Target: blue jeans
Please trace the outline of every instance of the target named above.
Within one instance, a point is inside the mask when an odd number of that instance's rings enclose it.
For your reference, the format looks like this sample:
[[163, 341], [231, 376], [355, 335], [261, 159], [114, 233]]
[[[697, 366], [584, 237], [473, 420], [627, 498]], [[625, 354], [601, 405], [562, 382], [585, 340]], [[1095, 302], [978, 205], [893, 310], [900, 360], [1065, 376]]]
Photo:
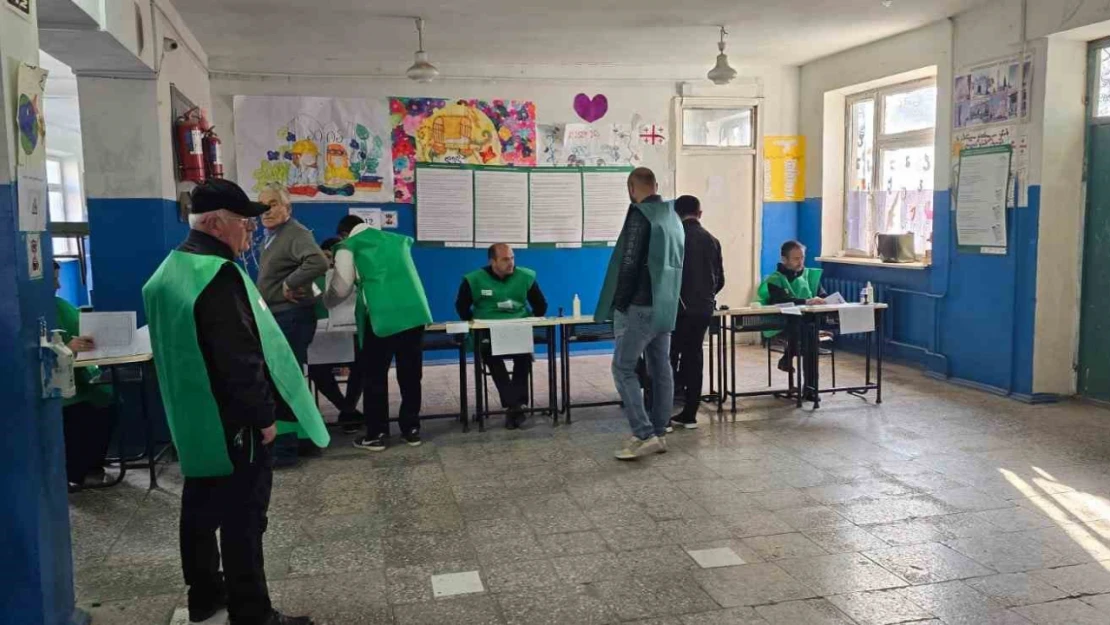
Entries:
[[310, 306], [299, 306], [274, 313], [274, 317], [288, 342], [298, 362], [302, 368], [307, 364], [307, 354], [308, 348], [315, 336], [317, 325], [317, 321], [314, 308]]
[[[624, 409], [634, 436], [642, 440], [655, 436], [664, 436], [671, 416], [674, 382], [669, 357], [671, 337], [670, 332], [656, 332], [652, 330], [652, 308], [643, 306], [630, 306], [626, 314], [615, 310], [614, 317], [615, 347], [612, 364], [612, 371], [616, 388], [624, 404]], [[645, 408], [642, 388], [636, 372], [637, 362], [641, 355], [645, 357], [649, 374], [654, 386], [653, 399], [650, 417]]]

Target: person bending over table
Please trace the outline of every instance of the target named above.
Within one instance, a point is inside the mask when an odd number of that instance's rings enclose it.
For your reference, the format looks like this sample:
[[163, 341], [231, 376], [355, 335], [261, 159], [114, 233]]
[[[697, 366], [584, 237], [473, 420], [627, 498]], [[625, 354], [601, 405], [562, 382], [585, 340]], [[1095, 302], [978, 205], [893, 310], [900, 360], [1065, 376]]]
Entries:
[[349, 236], [335, 247], [335, 271], [323, 300], [329, 309], [340, 305], [357, 287], [356, 318], [361, 361], [364, 373], [364, 409], [367, 433], [353, 442], [354, 447], [374, 452], [384, 451], [388, 447], [389, 422], [388, 372], [395, 357], [397, 362], [397, 378], [401, 394], [399, 423], [402, 439], [410, 446], [421, 445], [419, 417], [422, 399], [423, 339], [425, 328], [432, 320], [424, 288], [411, 256], [412, 238], [371, 228], [365, 222], [353, 228]]
[[[776, 271], [768, 276], [761, 284], [758, 290], [759, 301], [764, 305], [772, 305], [790, 303], [797, 305], [820, 305], [825, 303], [826, 292], [820, 285], [822, 270], [805, 267], [806, 247], [799, 242], [792, 239], [782, 244], [780, 251], [781, 258]], [[778, 368], [782, 371], [790, 373], [794, 372], [793, 362], [801, 333], [801, 348], [803, 357], [804, 380], [811, 380], [817, 360], [810, 357], [810, 340], [806, 333], [802, 333], [796, 319], [792, 318], [787, 321], [787, 327], [784, 331], [787, 339], [782, 358], [778, 361]], [[769, 331], [764, 333], [765, 338], [770, 339], [778, 335], [779, 331]]]
[[[77, 392], [74, 397], [63, 400], [63, 422], [66, 457], [67, 480], [73, 490], [81, 486], [95, 486], [105, 483], [106, 477], [103, 467], [116, 421], [116, 411], [112, 408], [113, 396], [111, 385], [92, 383], [101, 374], [96, 367], [77, 367], [74, 372]], [[58, 326], [62, 331], [62, 339], [75, 355], [96, 349], [92, 337], [81, 336], [79, 331], [80, 311], [63, 298], [55, 296]], [[54, 261], [55, 289], [60, 289], [59, 275], [60, 263]]]
[[[542, 317], [547, 313], [547, 303], [536, 280], [536, 273], [530, 269], [515, 266], [514, 252], [508, 244], [498, 243], [488, 247], [489, 265], [465, 275], [459, 288], [455, 304], [460, 320], [478, 320], [517, 319], [531, 316]], [[482, 345], [482, 356], [489, 369], [499, 393], [501, 403], [507, 414], [505, 423], [507, 429], [518, 429], [526, 418], [523, 408], [528, 402], [528, 382], [533, 360], [532, 354], [493, 357], [489, 346]], [[506, 359], [513, 359], [513, 370], [511, 380], [505, 364]]]
[[[363, 375], [358, 356], [357, 340], [355, 340], [356, 359], [348, 368], [346, 394], [342, 393], [335, 375], [335, 366], [331, 364], [309, 364], [309, 376], [316, 387], [340, 412], [338, 421], [344, 432], [349, 433], [357, 432], [364, 420], [364, 416], [358, 409], [358, 403], [363, 389]], [[329, 267], [334, 267], [333, 247], [340, 242], [340, 238], [334, 237], [326, 240], [321, 244], [321, 248], [329, 263]], [[322, 300], [318, 300], [315, 307], [317, 320], [328, 319], [329, 312]], [[317, 278], [315, 283], [321, 293], [326, 292], [328, 279], [333, 273], [333, 269], [329, 269], [328, 275]]]

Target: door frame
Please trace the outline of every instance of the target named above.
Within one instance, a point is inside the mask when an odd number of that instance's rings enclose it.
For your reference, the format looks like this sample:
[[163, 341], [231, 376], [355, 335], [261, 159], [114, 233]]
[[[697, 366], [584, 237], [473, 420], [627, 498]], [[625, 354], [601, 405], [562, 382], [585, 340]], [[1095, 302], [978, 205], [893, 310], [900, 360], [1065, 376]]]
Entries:
[[[761, 114], [763, 98], [688, 96], [680, 96], [673, 98], [672, 127], [676, 130], [672, 135], [673, 176], [676, 196], [678, 192], [678, 169], [682, 157], [686, 155], [732, 155], [753, 157], [752, 226], [752, 285], [758, 285], [761, 281], [760, 263], [762, 242], [763, 190], [763, 165], [760, 161], [760, 156], [763, 152], [763, 136]], [[688, 147], [684, 145], [683, 109], [732, 109], [750, 106], [753, 120], [752, 127], [753, 147], [721, 147], [699, 146]], [[730, 307], [748, 303], [738, 303], [726, 302]]]

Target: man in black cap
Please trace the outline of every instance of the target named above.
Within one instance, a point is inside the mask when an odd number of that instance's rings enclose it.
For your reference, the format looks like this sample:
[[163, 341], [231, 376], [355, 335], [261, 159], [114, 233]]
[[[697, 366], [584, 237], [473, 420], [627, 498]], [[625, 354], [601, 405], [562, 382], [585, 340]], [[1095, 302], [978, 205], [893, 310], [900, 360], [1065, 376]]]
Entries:
[[310, 617], [287, 617], [272, 609], [264, 572], [263, 542], [272, 482], [271, 444], [277, 434], [298, 427], [320, 447], [328, 444], [327, 432], [292, 350], [258, 291], [233, 260], [249, 248], [257, 217], [269, 207], [251, 201], [235, 183], [214, 179], [195, 188], [191, 194], [190, 235], [163, 263], [142, 290], [161, 392], [184, 480], [180, 526], [180, 547], [191, 622], [205, 621], [226, 606], [231, 625], [312, 625]]

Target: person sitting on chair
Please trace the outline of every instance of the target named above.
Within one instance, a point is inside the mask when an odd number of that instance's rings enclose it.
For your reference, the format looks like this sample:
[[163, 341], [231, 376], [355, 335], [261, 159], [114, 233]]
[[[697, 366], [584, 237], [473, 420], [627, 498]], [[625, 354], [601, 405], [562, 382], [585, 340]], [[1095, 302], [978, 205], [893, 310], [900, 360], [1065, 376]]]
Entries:
[[[825, 303], [826, 292], [820, 285], [822, 270], [805, 267], [806, 247], [796, 240], [789, 240], [782, 244], [780, 251], [781, 257], [776, 271], [768, 276], [759, 287], [758, 294], [759, 301], [764, 305], [788, 304], [803, 305], [820, 305]], [[784, 331], [788, 340], [778, 367], [781, 371], [792, 373], [794, 371], [792, 362], [797, 352], [799, 329], [796, 323], [789, 323]], [[805, 379], [811, 379], [812, 367], [816, 366], [816, 362], [810, 362], [808, 340], [804, 335], [801, 349]], [[775, 336], [779, 332], [771, 332], [764, 334], [768, 338]]]
[[[523, 267], [516, 267], [513, 250], [508, 244], [500, 243], [488, 247], [489, 265], [464, 275], [456, 300], [456, 311], [461, 319], [511, 319], [546, 315], [547, 303], [538, 285], [535, 272]], [[528, 401], [528, 381], [532, 366], [532, 354], [522, 354], [493, 358], [489, 346], [482, 345], [483, 355], [499, 393], [502, 406], [507, 411], [506, 424], [507, 429], [518, 429], [525, 418], [523, 408]], [[511, 380], [504, 362], [508, 357], [514, 361]]]

